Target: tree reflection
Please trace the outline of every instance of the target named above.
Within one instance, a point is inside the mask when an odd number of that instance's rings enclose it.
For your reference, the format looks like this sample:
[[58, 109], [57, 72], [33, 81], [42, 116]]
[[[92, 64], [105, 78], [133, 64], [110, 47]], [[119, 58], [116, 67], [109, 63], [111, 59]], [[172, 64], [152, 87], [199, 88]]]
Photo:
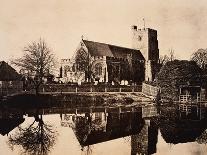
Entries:
[[207, 144], [207, 128], [197, 139], [196, 137], [196, 141], [200, 144]]
[[83, 146], [82, 145], [82, 150], [81, 148], [83, 154], [81, 155], [92, 155], [93, 154], [93, 150], [92, 145], [89, 145], [85, 147]]
[[52, 127], [52, 126], [43, 122], [42, 115], [40, 117], [38, 116], [35, 117], [35, 121], [28, 127], [26, 128], [18, 127], [18, 130], [13, 135], [9, 136], [8, 144], [9, 144], [12, 149], [13, 149], [14, 146], [22, 146], [24, 155], [25, 154], [40, 155], [47, 155], [50, 151], [50, 149], [54, 146], [57, 134], [57, 133]]

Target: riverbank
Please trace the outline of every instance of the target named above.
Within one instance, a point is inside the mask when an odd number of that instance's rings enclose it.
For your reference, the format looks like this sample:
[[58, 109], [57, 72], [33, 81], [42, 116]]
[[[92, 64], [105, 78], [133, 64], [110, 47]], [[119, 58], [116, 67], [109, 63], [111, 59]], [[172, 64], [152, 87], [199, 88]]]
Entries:
[[154, 101], [151, 98], [144, 95], [140, 92], [132, 93], [112, 93], [106, 92], [108, 93], [103, 92], [91, 93], [87, 92], [85, 93], [71, 93], [41, 94], [37, 95], [33, 94], [23, 94], [10, 97], [6, 100], [2, 102], [1, 100], [2, 105], [16, 107], [28, 108], [33, 107], [51, 107], [60, 106], [58, 105], [65, 107], [76, 107], [80, 106], [84, 107], [97, 106], [117, 106], [134, 105], [150, 104]]

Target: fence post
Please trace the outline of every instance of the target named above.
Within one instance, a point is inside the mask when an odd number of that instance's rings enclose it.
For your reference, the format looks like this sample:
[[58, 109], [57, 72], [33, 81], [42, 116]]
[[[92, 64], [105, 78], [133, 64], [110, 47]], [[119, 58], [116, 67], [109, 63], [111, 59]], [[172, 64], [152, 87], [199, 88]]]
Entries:
[[119, 92], [121, 92], [121, 86], [119, 89]]
[[107, 92], [107, 87], [105, 85], [105, 92]]
[[90, 90], [90, 92], [93, 92], [92, 87], [91, 85]]
[[132, 88], [132, 92], [134, 92], [134, 85]]
[[76, 86], [76, 94], [78, 92], [78, 88]]

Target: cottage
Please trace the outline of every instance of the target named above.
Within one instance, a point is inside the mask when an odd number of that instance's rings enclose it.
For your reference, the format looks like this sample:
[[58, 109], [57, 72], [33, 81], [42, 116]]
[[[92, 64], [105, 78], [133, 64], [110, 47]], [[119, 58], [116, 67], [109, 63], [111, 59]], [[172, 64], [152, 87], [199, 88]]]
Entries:
[[13, 94], [21, 92], [23, 89], [23, 81], [21, 81], [21, 75], [16, 72], [16, 70], [9, 65], [4, 61], [1, 61], [0, 64], [0, 96], [10, 95]]

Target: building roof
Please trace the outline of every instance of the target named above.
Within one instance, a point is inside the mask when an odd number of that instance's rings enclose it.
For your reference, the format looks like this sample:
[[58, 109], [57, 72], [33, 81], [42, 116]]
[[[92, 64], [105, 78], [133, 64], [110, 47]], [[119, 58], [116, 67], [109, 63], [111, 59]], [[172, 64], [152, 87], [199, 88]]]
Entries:
[[21, 77], [20, 74], [17, 73], [16, 70], [7, 63], [4, 61], [0, 61], [0, 81], [11, 81], [20, 80]]
[[103, 56], [119, 58], [125, 58], [125, 60], [128, 56], [128, 54], [133, 54], [135, 59], [144, 60], [144, 58], [141, 52], [138, 50], [122, 47], [108, 44], [96, 42], [92, 41], [84, 40], [83, 41], [89, 52], [92, 56]]

